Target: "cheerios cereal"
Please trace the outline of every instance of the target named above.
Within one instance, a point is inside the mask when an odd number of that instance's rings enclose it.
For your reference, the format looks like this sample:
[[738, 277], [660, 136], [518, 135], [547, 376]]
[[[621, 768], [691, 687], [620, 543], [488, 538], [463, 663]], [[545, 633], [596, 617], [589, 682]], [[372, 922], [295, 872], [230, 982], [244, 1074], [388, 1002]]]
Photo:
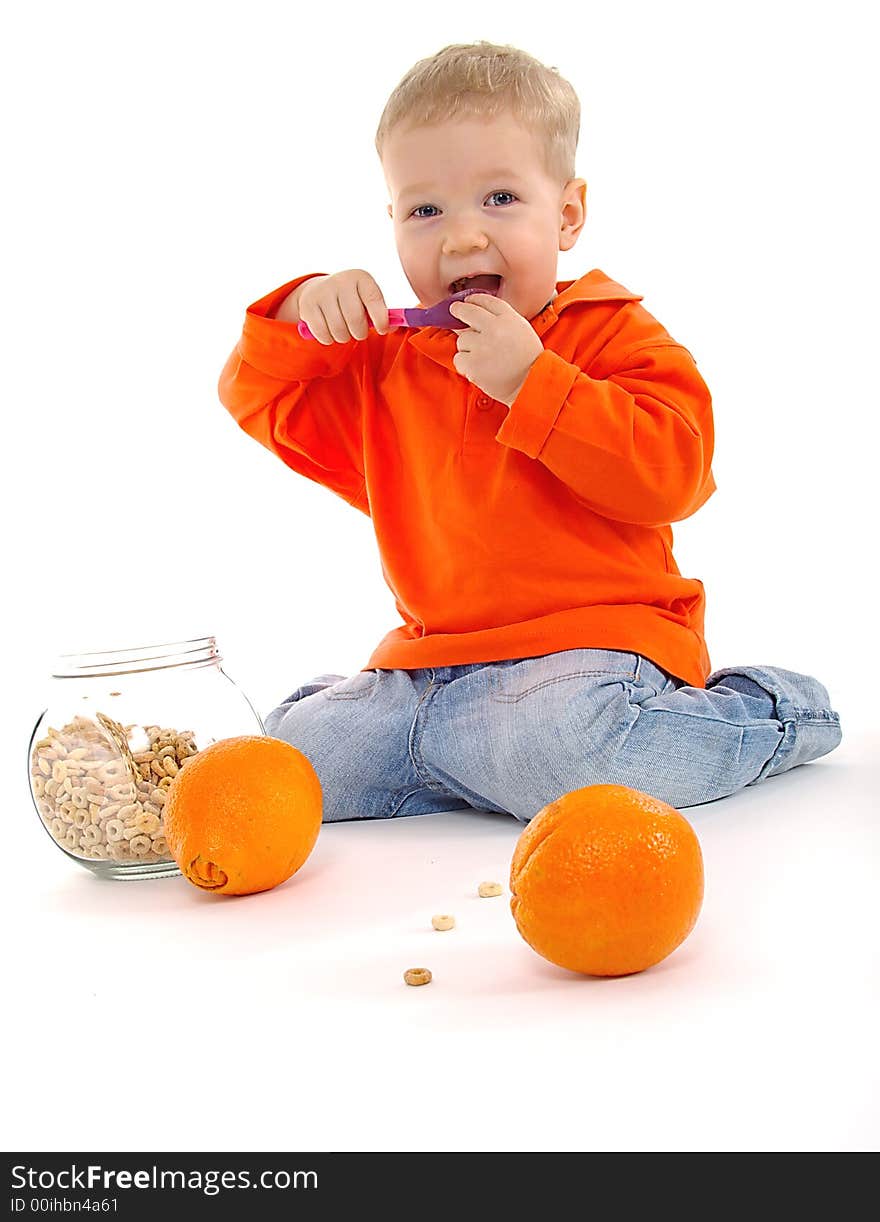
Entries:
[[[86, 859], [128, 861], [134, 864], [172, 860], [164, 835], [162, 813], [172, 779], [198, 751], [193, 731], [154, 726], [125, 726], [99, 711], [94, 719], [79, 715], [59, 730], [49, 726], [45, 736], [34, 745], [30, 763], [32, 794], [42, 821], [54, 839], [69, 852]], [[145, 749], [132, 751], [129, 739]]]

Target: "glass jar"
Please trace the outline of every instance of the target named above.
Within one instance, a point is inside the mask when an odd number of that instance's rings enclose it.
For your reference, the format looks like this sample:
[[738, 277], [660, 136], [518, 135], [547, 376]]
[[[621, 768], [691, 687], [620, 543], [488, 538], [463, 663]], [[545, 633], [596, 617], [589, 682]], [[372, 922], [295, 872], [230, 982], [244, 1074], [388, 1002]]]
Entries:
[[266, 733], [260, 718], [242, 690], [223, 672], [214, 636], [187, 641], [105, 652], [63, 655], [54, 668], [47, 707], [35, 726], [27, 753], [31, 794], [41, 822], [55, 844], [74, 860], [100, 876], [117, 879], [168, 877], [180, 873], [164, 839], [163, 808], [173, 778], [192, 756], [215, 741], [229, 737]]

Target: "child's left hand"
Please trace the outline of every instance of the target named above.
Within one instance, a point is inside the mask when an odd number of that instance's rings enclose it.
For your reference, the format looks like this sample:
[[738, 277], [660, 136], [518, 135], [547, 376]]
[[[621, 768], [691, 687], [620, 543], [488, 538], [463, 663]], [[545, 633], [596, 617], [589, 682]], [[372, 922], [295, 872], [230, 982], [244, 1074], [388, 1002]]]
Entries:
[[456, 370], [494, 399], [511, 406], [525, 381], [531, 366], [545, 348], [529, 322], [508, 303], [489, 294], [475, 292], [465, 300], [452, 303], [449, 308], [451, 314], [467, 323], [467, 328], [458, 332], [458, 351], [452, 361]]

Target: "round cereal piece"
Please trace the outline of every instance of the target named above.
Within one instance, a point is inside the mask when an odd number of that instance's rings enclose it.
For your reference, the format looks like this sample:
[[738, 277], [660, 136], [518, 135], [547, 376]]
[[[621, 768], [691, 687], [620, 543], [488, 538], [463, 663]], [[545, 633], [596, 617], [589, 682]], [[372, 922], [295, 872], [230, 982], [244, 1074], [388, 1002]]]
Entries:
[[482, 881], [478, 887], [478, 893], [480, 897], [492, 897], [502, 895], [502, 887], [500, 883], [491, 881]]
[[455, 920], [454, 916], [446, 914], [442, 914], [432, 916], [431, 921], [434, 929], [440, 931], [448, 930], [454, 928], [455, 924]]
[[117, 801], [121, 803], [131, 803], [133, 796], [133, 785], [129, 782], [120, 782], [108, 786], [108, 794]]
[[428, 968], [411, 968], [404, 971], [404, 980], [407, 985], [414, 986], [424, 985], [428, 983], [432, 980], [432, 974]]
[[135, 826], [138, 832], [150, 836], [154, 835], [160, 829], [161, 821], [157, 815], [145, 811], [136, 817], [135, 822]]
[[108, 820], [105, 826], [105, 832], [107, 841], [112, 844], [120, 842], [123, 838], [125, 830], [121, 820], [113, 818]]

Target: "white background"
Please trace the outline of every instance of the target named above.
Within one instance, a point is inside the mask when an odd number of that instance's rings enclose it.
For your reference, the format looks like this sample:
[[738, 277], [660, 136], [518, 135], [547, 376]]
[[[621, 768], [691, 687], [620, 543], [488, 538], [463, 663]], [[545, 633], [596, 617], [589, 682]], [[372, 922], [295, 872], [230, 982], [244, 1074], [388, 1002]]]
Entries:
[[[5, 20], [3, 229], [5, 688], [3, 759], [16, 784], [7, 807], [16, 867], [6, 894], [17, 923], [8, 969], [24, 1051], [12, 1141], [32, 1148], [309, 1149], [864, 1148], [878, 1139], [857, 1032], [876, 1023], [876, 960], [865, 891], [875, 884], [878, 719], [875, 693], [876, 283], [873, 66], [863, 4], [581, 3], [560, 8], [473, 0], [465, 6], [296, 5], [278, 2], [18, 5]], [[216, 634], [228, 670], [263, 714], [298, 684], [321, 672], [354, 673], [397, 619], [367, 518], [289, 470], [239, 430], [217, 400], [216, 382], [251, 302], [300, 273], [366, 266], [394, 306], [414, 303], [397, 259], [373, 134], [388, 94], [412, 63], [449, 43], [482, 39], [519, 45], [569, 78], [583, 103], [577, 172], [588, 181], [588, 221], [577, 246], [559, 258], [559, 280], [599, 268], [624, 285], [693, 353], [715, 399], [717, 493], [695, 518], [674, 527], [679, 569], [705, 582], [711, 664], [767, 663], [821, 677], [844, 721], [845, 747], [822, 762], [711, 807], [697, 828], [718, 869], [698, 931], [665, 967], [602, 991], [599, 1010], [519, 942], [500, 900], [457, 991], [400, 990], [421, 864], [446, 859], [463, 892], [488, 871], [501, 878], [518, 829], [481, 816], [326, 829], [302, 877], [268, 897], [217, 907], [178, 881], [102, 887], [52, 849], [28, 804], [23, 757], [54, 654]], [[96, 1103], [90, 1132], [70, 1133], [72, 1073], [46, 1060], [39, 1000], [88, 1024], [127, 1021], [129, 1003], [163, 1029], [171, 1005], [190, 1034], [166, 1054], [162, 1107], [126, 1093], [111, 1125]], [[200, 985], [215, 998], [257, 997], [253, 1007], [229, 1002], [242, 1043], [228, 1063], [200, 1063], [194, 1041], [226, 1030]], [[777, 1065], [771, 1048], [810, 1024], [772, 1108], [742, 1068]], [[178, 1102], [188, 1076], [215, 1083], [236, 1063], [223, 1123]], [[691, 1020], [671, 1038], [685, 1069], [650, 1075], [657, 1029], [672, 1029], [687, 997]], [[140, 974], [78, 953], [113, 930], [108, 946], [138, 945]], [[618, 1085], [647, 1092], [635, 1112], [616, 1091], [616, 1039], [646, 1072]], [[302, 939], [301, 902], [312, 936], [299, 942], [299, 979], [284, 975], [286, 929]], [[24, 992], [19, 975], [39, 951], [43, 992]], [[185, 958], [190, 949], [227, 975], [201, 982]], [[384, 992], [366, 948], [382, 945], [393, 986]], [[845, 1091], [829, 1056], [844, 1043], [853, 1062]], [[585, 1057], [597, 1058], [574, 1098], [566, 1083]], [[424, 892], [429, 913], [455, 903], [444, 889]], [[589, 1102], [600, 1061], [604, 1128]], [[503, 1004], [484, 992], [500, 962]], [[759, 918], [738, 889], [767, 898]], [[754, 838], [772, 854], [754, 874]], [[848, 989], [828, 1003], [829, 974]], [[40, 1098], [26, 1068], [40, 1062]]]

